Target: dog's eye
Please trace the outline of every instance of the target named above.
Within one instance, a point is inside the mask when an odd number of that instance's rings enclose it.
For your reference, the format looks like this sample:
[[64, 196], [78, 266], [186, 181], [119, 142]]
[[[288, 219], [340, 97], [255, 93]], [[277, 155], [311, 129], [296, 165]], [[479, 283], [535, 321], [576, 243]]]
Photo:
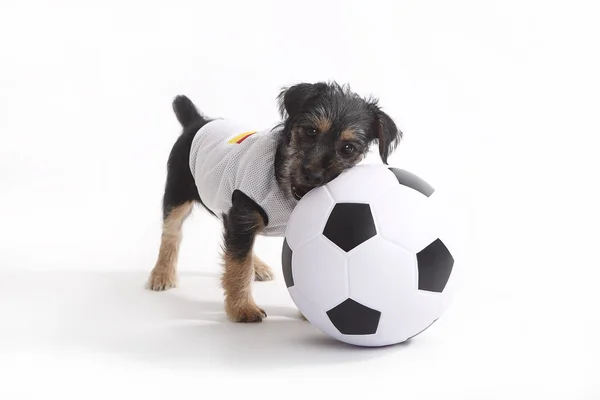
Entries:
[[355, 149], [355, 148], [352, 144], [346, 143], [348, 144], [344, 144], [341, 150], [344, 155], [349, 155], [353, 153]]
[[306, 132], [308, 136], [315, 136], [317, 134], [317, 130], [314, 128], [306, 128]]

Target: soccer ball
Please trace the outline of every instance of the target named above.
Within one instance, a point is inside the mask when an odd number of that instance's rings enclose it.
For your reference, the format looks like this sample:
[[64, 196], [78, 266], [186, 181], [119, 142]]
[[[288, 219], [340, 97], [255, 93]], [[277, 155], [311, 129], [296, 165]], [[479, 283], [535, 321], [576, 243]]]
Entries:
[[325, 333], [338, 340], [358, 346], [385, 346], [403, 342], [421, 333], [438, 320], [449, 304], [453, 293], [455, 269], [455, 260], [448, 244], [453, 241], [443, 202], [432, 186], [411, 172], [381, 164], [362, 164], [348, 170], [327, 184], [312, 190], [301, 199], [293, 211], [287, 226], [282, 251], [283, 277], [292, 300], [308, 321]]

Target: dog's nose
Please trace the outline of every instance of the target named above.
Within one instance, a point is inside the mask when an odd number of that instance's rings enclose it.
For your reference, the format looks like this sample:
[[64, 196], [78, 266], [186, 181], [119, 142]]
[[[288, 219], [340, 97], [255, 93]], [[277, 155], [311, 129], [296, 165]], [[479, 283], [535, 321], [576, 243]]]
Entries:
[[324, 174], [321, 172], [317, 172], [304, 168], [303, 171], [303, 175], [305, 182], [309, 185], [316, 186], [322, 184], [324, 180]]

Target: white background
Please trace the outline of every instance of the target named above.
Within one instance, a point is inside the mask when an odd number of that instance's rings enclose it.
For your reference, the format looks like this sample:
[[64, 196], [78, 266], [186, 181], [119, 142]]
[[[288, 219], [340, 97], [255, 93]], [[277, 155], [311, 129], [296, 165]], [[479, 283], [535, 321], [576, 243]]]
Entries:
[[[220, 1], [121, 2], [3, 1], [0, 10], [0, 399], [221, 398], [230, 395], [259, 398], [529, 399], [533, 398], [600, 399], [599, 235], [598, 147], [600, 96], [598, 11], [594, 1], [295, 1]], [[201, 211], [186, 222], [180, 262], [180, 288], [156, 294], [142, 288], [157, 256], [166, 157], [180, 129], [169, 105], [175, 94], [187, 93], [207, 115], [245, 119], [259, 128], [277, 120], [274, 100], [280, 87], [298, 82], [328, 79], [350, 84], [358, 93], [378, 96], [384, 108], [405, 132], [405, 140], [389, 161], [426, 177], [452, 196], [463, 245], [462, 284], [451, 308], [437, 324], [408, 345], [376, 350], [349, 347], [329, 340], [309, 324], [298, 320], [280, 273], [280, 240], [259, 240], [258, 251], [279, 274], [274, 282], [255, 284], [255, 296], [270, 316], [259, 326], [227, 323], [218, 286], [220, 225]]]

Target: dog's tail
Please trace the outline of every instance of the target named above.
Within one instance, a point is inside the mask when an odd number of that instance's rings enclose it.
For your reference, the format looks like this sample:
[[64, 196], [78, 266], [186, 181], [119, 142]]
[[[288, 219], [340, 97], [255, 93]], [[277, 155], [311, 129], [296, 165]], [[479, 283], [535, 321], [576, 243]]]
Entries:
[[205, 120], [198, 111], [196, 107], [190, 99], [184, 95], [179, 95], [175, 97], [172, 103], [173, 110], [177, 118], [181, 125], [185, 128], [194, 122], [200, 120]]

